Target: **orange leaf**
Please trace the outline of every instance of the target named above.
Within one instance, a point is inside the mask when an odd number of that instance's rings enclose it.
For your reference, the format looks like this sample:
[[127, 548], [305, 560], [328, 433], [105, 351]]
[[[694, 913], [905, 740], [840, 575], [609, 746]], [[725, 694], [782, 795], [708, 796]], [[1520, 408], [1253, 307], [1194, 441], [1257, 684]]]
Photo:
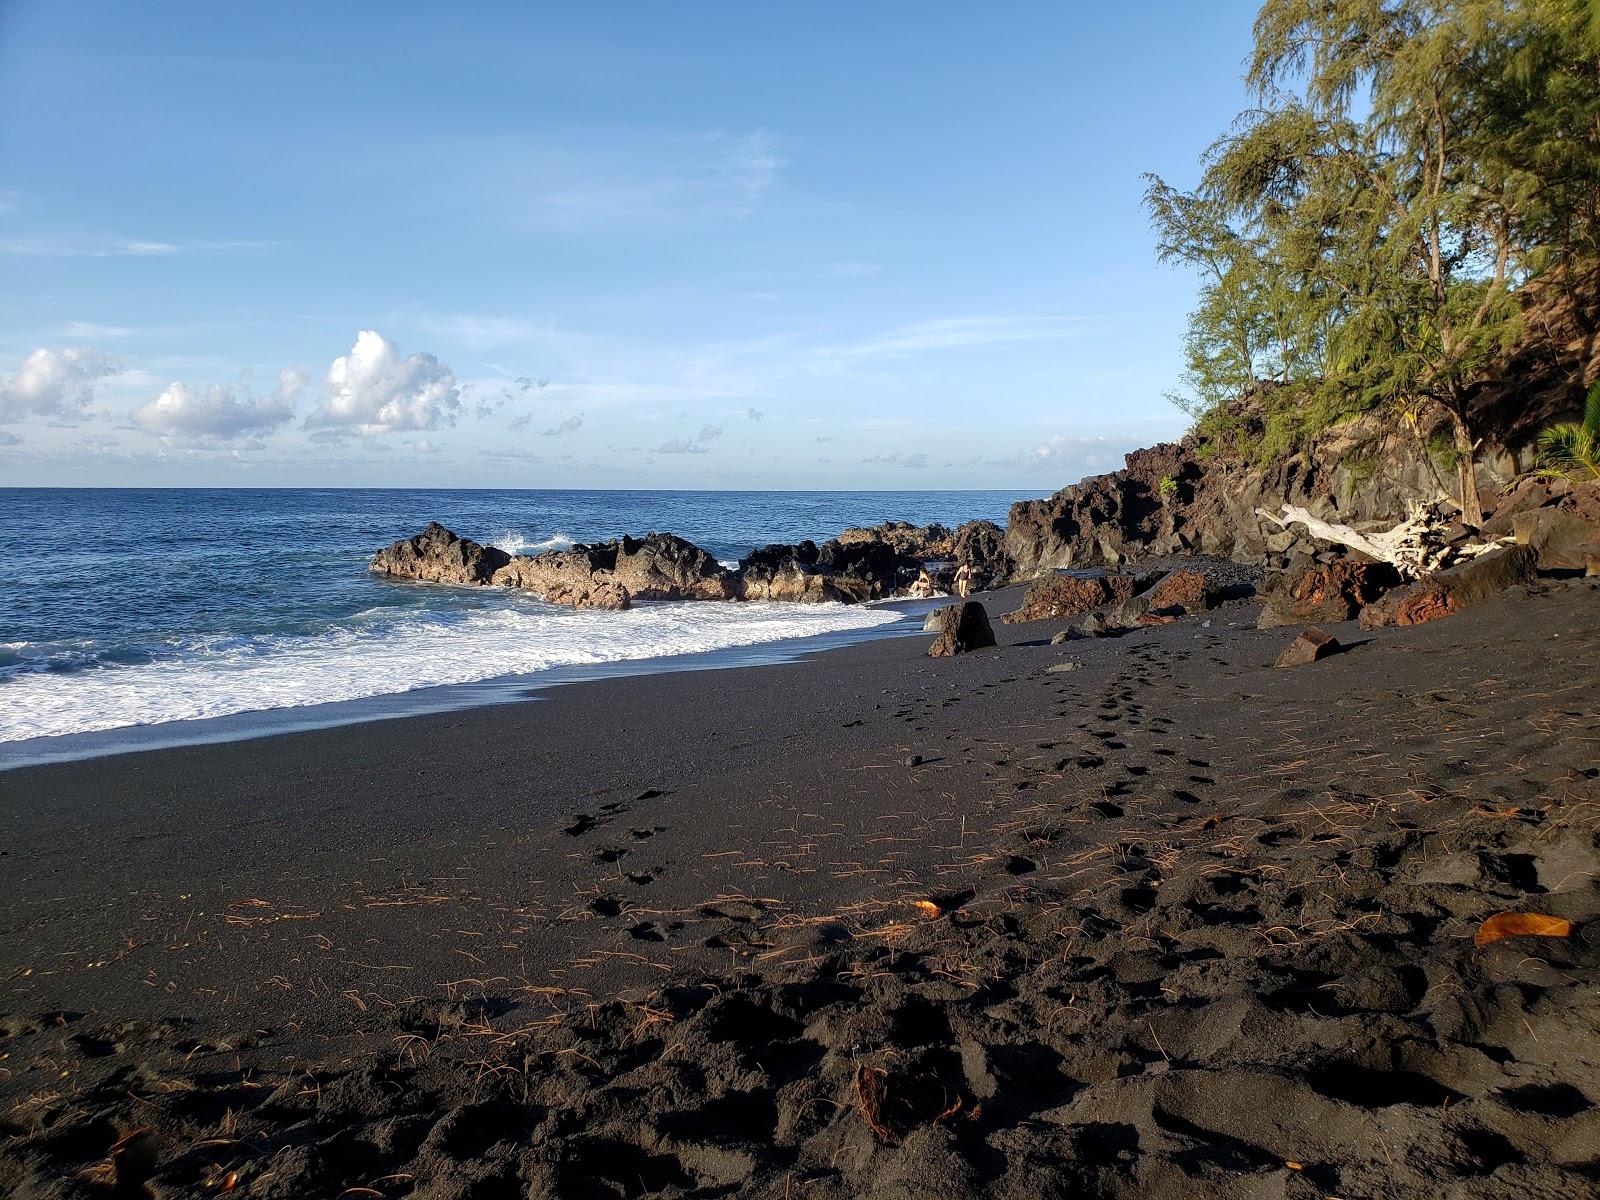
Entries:
[[1487, 945], [1505, 938], [1524, 936], [1534, 936], [1564, 938], [1571, 936], [1574, 928], [1573, 923], [1566, 919], [1538, 913], [1501, 912], [1492, 916], [1482, 923], [1474, 939], [1476, 946]]
[[1304, 1164], [1297, 1161], [1290, 1160], [1285, 1162], [1286, 1169], [1287, 1168], [1294, 1171], [1304, 1171]]
[[912, 902], [912, 907], [928, 919], [936, 918], [942, 914], [939, 905], [929, 900], [918, 900]]

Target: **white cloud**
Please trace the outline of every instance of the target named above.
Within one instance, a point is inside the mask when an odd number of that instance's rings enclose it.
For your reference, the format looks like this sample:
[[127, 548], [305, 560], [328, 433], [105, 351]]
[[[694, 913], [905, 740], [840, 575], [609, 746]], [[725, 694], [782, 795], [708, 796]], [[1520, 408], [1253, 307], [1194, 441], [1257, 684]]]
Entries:
[[373, 330], [361, 331], [350, 354], [334, 359], [326, 378], [327, 398], [307, 417], [307, 428], [353, 428], [365, 435], [402, 431], [427, 431], [454, 424], [463, 407], [455, 373], [431, 354], [414, 353], [401, 358], [397, 345]]
[[1008, 459], [991, 460], [991, 465], [1055, 471], [1082, 470], [1107, 465], [1114, 449], [1111, 439], [1104, 437], [1070, 437], [1063, 435], [1054, 435], [1033, 449]]
[[180, 436], [225, 440], [269, 432], [292, 420], [296, 398], [308, 382], [305, 372], [285, 370], [280, 373], [278, 389], [268, 395], [250, 395], [246, 384], [242, 383], [236, 388], [212, 384], [201, 391], [180, 382], [173, 382], [156, 398], [132, 413], [133, 422], [147, 432], [163, 436]]
[[765, 417], [764, 412], [751, 406], [747, 411], [747, 417], [752, 421], [761, 422]]
[[724, 431], [722, 427], [714, 425], [708, 423], [702, 427], [698, 435], [698, 440], [702, 443], [709, 443], [719, 438], [723, 435]]
[[894, 465], [909, 469], [925, 469], [928, 465], [928, 455], [922, 452], [906, 454], [896, 453], [884, 455], [877, 455], [863, 459], [862, 463], [873, 464]]
[[15, 446], [21, 444], [23, 439], [7, 431], [0, 431], [0, 446]]
[[480, 456], [485, 459], [492, 460], [525, 462], [539, 464], [544, 462], [543, 456], [528, 450], [512, 447], [497, 447], [480, 450]]
[[876, 338], [823, 352], [823, 357], [850, 360], [904, 357], [920, 353], [1018, 342], [1056, 340], [1067, 337], [1073, 332], [1074, 323], [1058, 318], [960, 317], [931, 320], [902, 326]]
[[657, 447], [656, 453], [665, 454], [702, 454], [709, 453], [708, 449], [703, 445], [683, 439], [671, 439]]
[[564, 419], [557, 425], [542, 432], [542, 436], [558, 436], [578, 430], [583, 424], [583, 417], [579, 415]]
[[71, 321], [65, 327], [66, 335], [73, 338], [92, 339], [120, 338], [129, 336], [134, 332], [130, 327], [106, 325], [84, 321]]
[[436, 454], [442, 452], [440, 447], [428, 439], [424, 438], [411, 442], [410, 447], [414, 452], [422, 454]]
[[0, 383], [0, 421], [15, 421], [29, 415], [53, 416], [70, 421], [83, 417], [92, 401], [96, 381], [118, 372], [116, 366], [99, 353], [86, 346], [61, 350], [36, 349], [24, 361], [20, 370]]

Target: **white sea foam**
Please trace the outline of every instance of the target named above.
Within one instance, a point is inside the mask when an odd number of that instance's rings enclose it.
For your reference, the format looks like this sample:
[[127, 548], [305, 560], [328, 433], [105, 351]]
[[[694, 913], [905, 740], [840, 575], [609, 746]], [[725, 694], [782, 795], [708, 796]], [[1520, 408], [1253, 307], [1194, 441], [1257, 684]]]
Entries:
[[488, 540], [489, 544], [514, 555], [534, 555], [557, 549], [566, 549], [575, 544], [574, 538], [563, 532], [558, 532], [544, 539], [530, 539], [525, 533], [515, 530], [507, 530]]
[[212, 637], [196, 642], [173, 657], [132, 665], [107, 665], [66, 672], [27, 672], [0, 682], [0, 742], [348, 700], [528, 673], [565, 665], [592, 664], [673, 656], [876, 626], [896, 619], [894, 612], [872, 607], [759, 603], [686, 603], [647, 605], [625, 612], [574, 611], [508, 595], [503, 605], [473, 610], [368, 610], [315, 636]]

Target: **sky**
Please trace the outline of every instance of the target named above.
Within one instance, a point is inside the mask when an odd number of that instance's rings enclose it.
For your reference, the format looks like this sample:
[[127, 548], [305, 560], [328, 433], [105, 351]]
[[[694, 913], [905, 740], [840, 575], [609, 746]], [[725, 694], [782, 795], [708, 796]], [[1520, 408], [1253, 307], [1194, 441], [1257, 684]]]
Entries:
[[0, 485], [994, 489], [1041, 495], [1120, 462], [1127, 450], [1180, 436], [1186, 421], [1171, 402], [1194, 279], [1154, 261], [1142, 173], [1192, 185], [1201, 152], [1247, 104], [1241, 79], [1255, 3], [819, 3], [201, 4], [0, 0]]

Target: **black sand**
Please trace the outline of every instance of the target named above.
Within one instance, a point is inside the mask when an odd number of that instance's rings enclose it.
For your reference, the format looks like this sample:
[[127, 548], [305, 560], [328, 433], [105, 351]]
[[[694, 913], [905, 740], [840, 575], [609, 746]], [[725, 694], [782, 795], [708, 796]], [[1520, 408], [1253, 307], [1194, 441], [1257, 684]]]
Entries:
[[[951, 660], [928, 660], [923, 637], [871, 642], [786, 665], [571, 685], [530, 703], [0, 773], [0, 1193], [20, 1196], [199, 1195], [400, 1197], [1589, 1196], [1600, 1187], [1600, 855], [1600, 587], [1575, 580], [1513, 595], [1444, 622], [1375, 634], [1334, 627], [1354, 647], [1329, 661], [1277, 672], [1268, 665], [1296, 631], [1256, 632], [1250, 603], [1113, 639], [1048, 646], [1055, 625], [996, 626], [1002, 647]], [[1472, 944], [1479, 922], [1501, 910], [1549, 912], [1578, 922], [1575, 937]]]

